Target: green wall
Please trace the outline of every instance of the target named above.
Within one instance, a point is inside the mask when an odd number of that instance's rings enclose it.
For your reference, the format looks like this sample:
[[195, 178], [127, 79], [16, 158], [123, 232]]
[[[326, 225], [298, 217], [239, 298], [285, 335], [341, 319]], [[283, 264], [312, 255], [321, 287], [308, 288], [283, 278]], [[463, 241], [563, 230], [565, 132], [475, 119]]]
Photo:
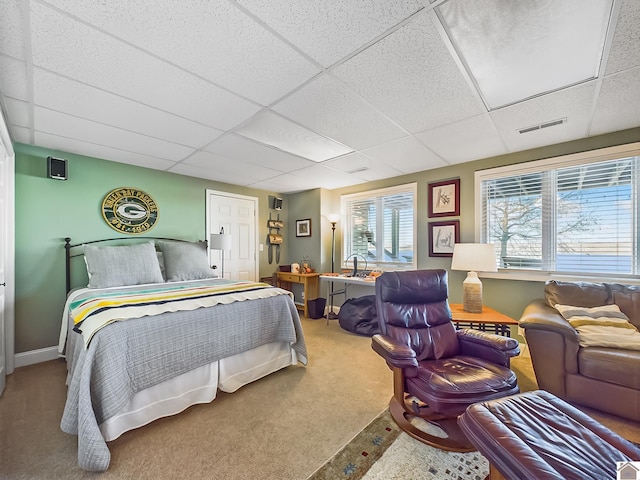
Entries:
[[[56, 345], [65, 296], [63, 238], [69, 236], [75, 242], [119, 236], [102, 221], [100, 205], [105, 194], [116, 187], [129, 186], [147, 191], [159, 205], [159, 220], [149, 235], [176, 237], [196, 240], [205, 237], [205, 190], [210, 189], [257, 197], [259, 201], [259, 237], [264, 243], [268, 233], [267, 218], [277, 213], [269, 208], [269, 196], [281, 196], [284, 200], [280, 214], [285, 223], [282, 233], [285, 239], [281, 252], [281, 264], [296, 262], [307, 254], [318, 271], [330, 271], [331, 229], [326, 214], [339, 212], [340, 195], [408, 183], [417, 182], [418, 268], [450, 268], [450, 258], [428, 257], [427, 183], [457, 177], [461, 178], [461, 206], [460, 217], [462, 242], [474, 242], [475, 221], [474, 202], [474, 171], [616, 145], [640, 141], [640, 128], [628, 130], [547, 147], [441, 168], [331, 191], [319, 189], [288, 195], [241, 187], [19, 144], [14, 146], [16, 153], [16, 240], [15, 352], [20, 353]], [[484, 302], [517, 319], [529, 300], [542, 295], [543, 282], [484, 279]], [[46, 178], [46, 157], [50, 155], [69, 159], [69, 178], [66, 182]], [[455, 303], [461, 302], [465, 272], [449, 271], [450, 300]], [[295, 237], [295, 220], [307, 218], [312, 221], [312, 237]], [[259, 255], [260, 276], [270, 276], [277, 268], [276, 264], [268, 264], [267, 244]], [[336, 268], [340, 267], [342, 227], [339, 223], [336, 232]]]
[[[259, 237], [261, 242], [266, 242], [268, 215], [276, 212], [269, 208], [269, 195], [283, 196], [278, 193], [252, 189], [113, 162], [46, 149], [16, 144], [15, 213], [16, 220], [15, 243], [16, 296], [15, 301], [15, 352], [19, 353], [57, 345], [61, 318], [65, 300], [64, 245], [63, 239], [69, 236], [74, 244], [97, 239], [123, 236], [106, 225], [101, 215], [100, 206], [104, 195], [114, 188], [128, 186], [143, 190], [154, 198], [159, 208], [159, 219], [148, 235], [196, 240], [205, 239], [205, 190], [210, 189], [257, 197], [259, 202]], [[46, 156], [53, 156], [68, 159], [69, 178], [65, 181], [49, 179], [46, 175]], [[266, 244], [263, 252], [258, 252], [260, 276], [270, 276], [277, 267], [268, 263]], [[284, 243], [281, 252], [283, 263], [287, 262], [288, 241]], [[287, 219], [287, 200], [280, 215]], [[284, 236], [293, 227], [285, 223]]]

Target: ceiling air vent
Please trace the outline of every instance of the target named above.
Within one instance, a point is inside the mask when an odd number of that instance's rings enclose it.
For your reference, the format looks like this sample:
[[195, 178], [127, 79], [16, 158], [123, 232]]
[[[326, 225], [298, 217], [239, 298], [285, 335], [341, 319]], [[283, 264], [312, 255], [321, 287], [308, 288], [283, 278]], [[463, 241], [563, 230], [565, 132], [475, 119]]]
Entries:
[[546, 128], [563, 124], [567, 122], [566, 116], [563, 118], [554, 120], [546, 122], [532, 126], [526, 127], [518, 130], [520, 134], [528, 133], [533, 131], [540, 130]]

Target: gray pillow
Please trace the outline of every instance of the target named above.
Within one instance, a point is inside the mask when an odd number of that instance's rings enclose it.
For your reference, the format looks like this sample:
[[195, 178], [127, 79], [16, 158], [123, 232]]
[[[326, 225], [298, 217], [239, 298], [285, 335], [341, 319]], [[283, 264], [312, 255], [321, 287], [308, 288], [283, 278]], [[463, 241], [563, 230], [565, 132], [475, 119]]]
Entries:
[[102, 246], [84, 245], [84, 252], [88, 275], [90, 288], [100, 288], [164, 282], [153, 241], [139, 244], [123, 246]]
[[165, 267], [165, 274], [167, 281], [195, 280], [216, 277], [216, 272], [210, 268], [205, 244], [201, 242], [194, 243], [184, 242], [158, 241], [158, 247], [163, 254]]

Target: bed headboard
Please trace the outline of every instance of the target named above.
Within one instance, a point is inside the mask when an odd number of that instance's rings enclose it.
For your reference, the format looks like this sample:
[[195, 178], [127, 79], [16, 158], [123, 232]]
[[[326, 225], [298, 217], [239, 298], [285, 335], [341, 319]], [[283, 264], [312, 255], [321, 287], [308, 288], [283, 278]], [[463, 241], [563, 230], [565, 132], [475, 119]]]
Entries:
[[[66, 287], [66, 293], [68, 294], [71, 290], [71, 262], [72, 258], [85, 256], [82, 250], [83, 245], [116, 242], [115, 245], [139, 243], [151, 240], [155, 241], [158, 240], [184, 242], [190, 242], [191, 240], [163, 237], [157, 237], [145, 236], [143, 237], [123, 237], [86, 241], [81, 243], [73, 244], [71, 242], [71, 238], [69, 237], [64, 238], [65, 243], [64, 247], [65, 251], [65, 265]], [[207, 244], [206, 239], [203, 243]]]

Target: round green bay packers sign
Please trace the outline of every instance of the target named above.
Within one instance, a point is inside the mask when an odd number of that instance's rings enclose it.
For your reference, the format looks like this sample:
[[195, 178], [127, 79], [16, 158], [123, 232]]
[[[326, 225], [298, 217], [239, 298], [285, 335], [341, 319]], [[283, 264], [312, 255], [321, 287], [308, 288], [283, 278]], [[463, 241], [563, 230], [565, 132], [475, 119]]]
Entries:
[[140, 234], [152, 229], [158, 218], [158, 208], [156, 202], [150, 195], [143, 191], [134, 188], [126, 187], [121, 187], [113, 190], [106, 195], [102, 202], [102, 216], [110, 227], [119, 232], [129, 234]]

